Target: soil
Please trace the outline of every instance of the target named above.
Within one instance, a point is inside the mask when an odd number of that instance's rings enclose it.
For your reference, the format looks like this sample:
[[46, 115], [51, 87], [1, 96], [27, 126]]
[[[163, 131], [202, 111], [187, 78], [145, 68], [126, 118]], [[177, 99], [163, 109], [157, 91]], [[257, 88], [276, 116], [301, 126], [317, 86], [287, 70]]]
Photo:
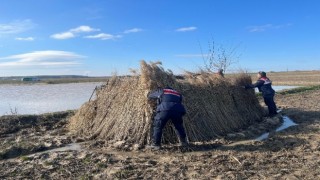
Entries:
[[[176, 145], [166, 145], [159, 151], [152, 151], [147, 149], [132, 151], [120, 151], [115, 149], [123, 145], [122, 141], [113, 144], [113, 148], [107, 145], [102, 141], [84, 141], [71, 135], [66, 129], [68, 118], [75, 112], [65, 112], [35, 116], [10, 116], [0, 117], [0, 179], [291, 179], [320, 179], [320, 89], [296, 94], [284, 95], [276, 95], [276, 104], [283, 109], [282, 114], [288, 116], [298, 124], [280, 132], [273, 133], [272, 129], [277, 128], [282, 121], [279, 117], [267, 118], [244, 130], [220, 138], [212, 142], [191, 144], [188, 148], [182, 148]], [[75, 142], [81, 145], [83, 149], [72, 149], [65, 151], [47, 151]], [[263, 141], [255, 141], [250, 139], [267, 131], [271, 132], [269, 138]]]

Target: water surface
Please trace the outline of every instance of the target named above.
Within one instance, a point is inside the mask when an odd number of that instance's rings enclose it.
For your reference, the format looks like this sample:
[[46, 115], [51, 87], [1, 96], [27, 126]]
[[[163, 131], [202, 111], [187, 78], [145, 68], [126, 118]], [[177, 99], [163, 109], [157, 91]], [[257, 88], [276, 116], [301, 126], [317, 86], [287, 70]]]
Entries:
[[278, 92], [279, 91], [288, 90], [300, 87], [302, 86], [272, 86], [274, 90]]
[[95, 87], [103, 83], [71, 83], [69, 84], [40, 84], [18, 85], [0, 85], [0, 115], [11, 114], [16, 112], [19, 114], [39, 114], [44, 113], [78, 109], [84, 102], [88, 101]]
[[[10, 85], [0, 85], [0, 116], [2, 115], [15, 113], [22, 114], [39, 114], [44, 113], [78, 109], [84, 102], [88, 101], [95, 87], [100, 85], [103, 83], [72, 83], [68, 84], [44, 84]], [[286, 89], [291, 89], [299, 86], [272, 86], [276, 91], [280, 91]]]
[[[294, 120], [292, 120], [287, 116], [283, 116], [283, 121], [282, 125], [275, 130], [275, 132], [278, 132], [286, 129], [292, 126], [298, 125], [292, 121]], [[265, 133], [263, 134], [255, 139], [255, 140], [260, 141], [264, 140], [268, 138], [270, 133]]]
[[[273, 89], [277, 92], [285, 90], [288, 90], [300, 87], [302, 86], [272, 86]], [[258, 92], [258, 88], [255, 88], [255, 91]]]

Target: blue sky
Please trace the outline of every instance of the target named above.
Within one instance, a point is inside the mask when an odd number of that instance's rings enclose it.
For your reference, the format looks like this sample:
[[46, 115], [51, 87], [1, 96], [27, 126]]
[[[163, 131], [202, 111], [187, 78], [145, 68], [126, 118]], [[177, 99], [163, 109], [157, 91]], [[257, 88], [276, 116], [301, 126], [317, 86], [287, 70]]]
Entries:
[[314, 0], [211, 0], [192, 0], [188, 1], [174, 0], [58, 0], [0, 0], [0, 76], [25, 75], [44, 75], [73, 74], [95, 76], [109, 75], [115, 72], [122, 74], [126, 73], [129, 68], [137, 68], [141, 59], [149, 61], [161, 60], [165, 68], [172, 70], [176, 73], [180, 73], [184, 70], [195, 70], [204, 65], [201, 53], [206, 54], [208, 47], [208, 41], [214, 40], [217, 46], [222, 46], [226, 49], [237, 47], [238, 62], [228, 69], [233, 72], [239, 68], [254, 72], [259, 70], [272, 71], [297, 70], [320, 70], [320, 10], [320, 1]]

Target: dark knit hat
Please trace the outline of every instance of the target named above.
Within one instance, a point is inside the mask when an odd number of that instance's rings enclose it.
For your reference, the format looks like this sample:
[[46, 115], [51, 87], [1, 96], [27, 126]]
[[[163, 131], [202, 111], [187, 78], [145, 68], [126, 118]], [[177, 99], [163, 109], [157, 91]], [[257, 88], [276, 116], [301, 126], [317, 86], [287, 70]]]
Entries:
[[259, 74], [263, 77], [266, 77], [266, 72], [262, 71], [259, 71], [258, 74]]

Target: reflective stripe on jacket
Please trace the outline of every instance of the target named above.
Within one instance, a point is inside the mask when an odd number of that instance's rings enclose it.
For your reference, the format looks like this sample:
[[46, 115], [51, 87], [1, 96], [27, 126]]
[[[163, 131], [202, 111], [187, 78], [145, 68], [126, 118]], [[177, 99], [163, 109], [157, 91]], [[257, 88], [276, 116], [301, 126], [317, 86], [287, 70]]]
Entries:
[[263, 81], [263, 84], [259, 87], [258, 88], [261, 93], [262, 91], [262, 94], [264, 97], [269, 96], [273, 96], [275, 93], [274, 89], [272, 87], [272, 82], [269, 78], [265, 77], [263, 77], [258, 80]]
[[151, 93], [148, 97], [152, 99], [158, 99], [157, 111], [176, 111], [185, 114], [186, 111], [183, 105], [182, 104], [182, 95], [177, 91], [173, 89], [169, 88], [164, 88], [166, 89], [158, 89], [158, 90]]

